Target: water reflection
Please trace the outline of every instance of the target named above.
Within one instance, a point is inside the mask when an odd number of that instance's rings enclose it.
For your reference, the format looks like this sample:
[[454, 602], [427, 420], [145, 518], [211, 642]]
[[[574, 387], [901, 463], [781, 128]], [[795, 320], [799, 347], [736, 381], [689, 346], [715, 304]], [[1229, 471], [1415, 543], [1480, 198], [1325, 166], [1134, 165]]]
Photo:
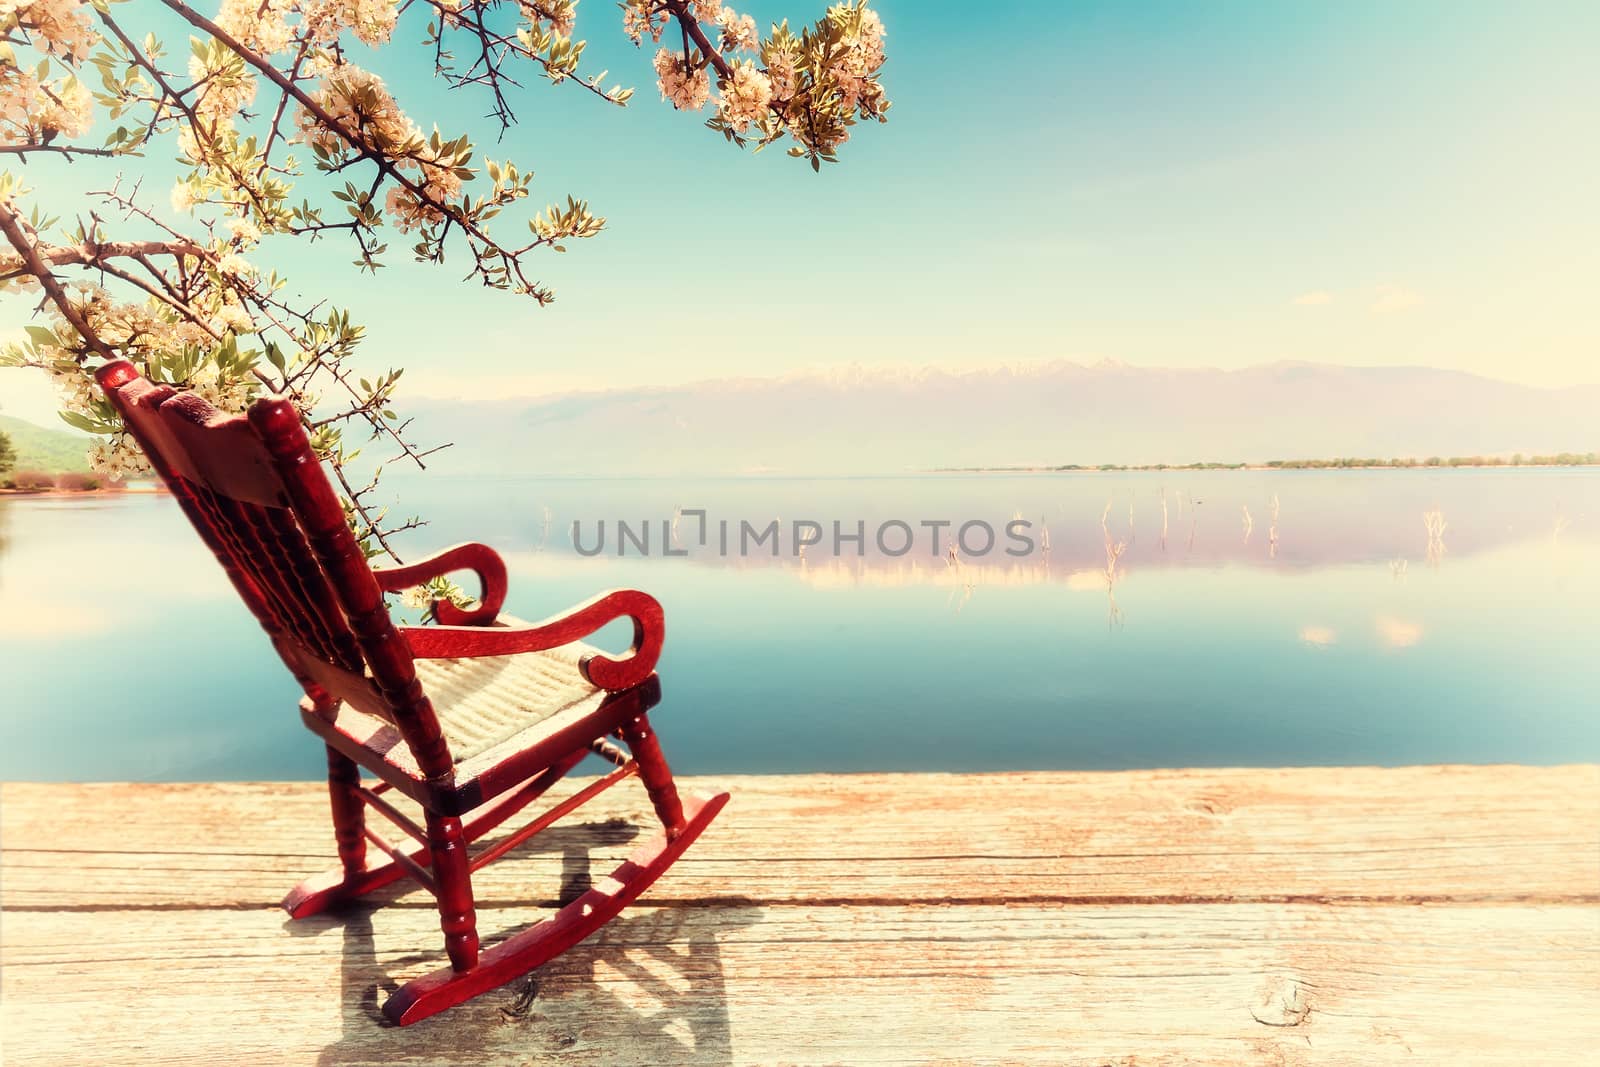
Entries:
[[1280, 503], [1278, 495], [1274, 492], [1270, 501], [1269, 553], [1269, 559], [1276, 560], [1279, 538], [1279, 525]]
[[1427, 535], [1425, 558], [1429, 567], [1437, 567], [1441, 561], [1445, 551], [1443, 536], [1448, 525], [1441, 511], [1436, 508], [1423, 513], [1423, 521]]
[[1301, 627], [1299, 631], [1299, 637], [1302, 642], [1313, 647], [1324, 648], [1331, 646], [1337, 642], [1337, 633], [1332, 628], [1318, 625], [1307, 625]]
[[1376, 621], [1376, 629], [1384, 644], [1393, 649], [1409, 648], [1417, 644], [1422, 639], [1423, 627], [1418, 623], [1381, 615]]
[[[724, 479], [661, 485], [646, 481], [429, 483], [424, 490], [435, 505], [437, 540], [482, 536], [486, 517], [500, 541], [572, 556], [572, 525], [582, 525], [587, 552], [601, 522], [608, 524], [601, 555], [641, 555], [636, 543], [614, 536], [619, 522], [654, 535], [649, 555], [659, 557], [669, 545], [700, 564], [745, 568], [833, 558], [893, 566], [898, 558], [946, 559], [948, 545], [919, 536], [908, 555], [885, 554], [870, 533], [886, 521], [945, 526], [945, 537], [966, 520], [981, 520], [997, 530], [1026, 515], [1034, 544], [1023, 566], [1047, 554], [1059, 565], [1100, 567], [1107, 535], [1125, 544], [1125, 565], [1235, 563], [1297, 567], [1407, 558], [1418, 548], [1414, 523], [1423, 515], [1424, 548], [1442, 556], [1448, 528], [1449, 553], [1468, 555], [1515, 543], [1535, 534], [1559, 540], [1568, 533], [1588, 541], [1600, 537], [1595, 472], [1557, 469], [1548, 471], [1350, 472], [1241, 472], [1190, 476], [1194, 484], [1174, 487], [1140, 474], [1055, 478], [1048, 476], [932, 476], [897, 479]], [[735, 534], [741, 521], [760, 529], [779, 521], [776, 535], [741, 555], [734, 544], [720, 553], [716, 537], [695, 536], [697, 524], [714, 525], [722, 519]], [[826, 530], [834, 520], [847, 528], [859, 521], [869, 532], [862, 545], [799, 544], [793, 523], [817, 522]], [[974, 567], [1015, 566], [1003, 540], [986, 555], [963, 551], [963, 562]], [[1205, 509], [1238, 515], [1240, 535], [1225, 538], [1202, 521]], [[1286, 504], [1295, 521], [1284, 523]], [[1265, 521], [1265, 539], [1254, 532]]]
[[[503, 547], [512, 576], [509, 612], [539, 618], [615, 585], [647, 588], [665, 603], [669, 624], [661, 721], [675, 767], [688, 772], [1547, 761], [1600, 758], [1589, 648], [1600, 621], [1600, 479], [1588, 472], [1460, 472], [1433, 476], [1396, 472], [1141, 477], [872, 479], [821, 481], [426, 483], [433, 524], [413, 539], [417, 553], [468, 538]], [[0, 631], [8, 670], [0, 777], [201, 778], [316, 777], [321, 767], [294, 714], [295, 689], [169, 499], [0, 500]], [[776, 553], [722, 556], [701, 546], [691, 512], [700, 506], [724, 518], [846, 520], [1034, 520], [1036, 550], [1020, 558], [949, 550], [887, 556], [868, 538], [859, 556], [784, 538]], [[620, 517], [653, 522], [655, 555], [580, 557], [567, 536], [572, 520]], [[1434, 565], [1448, 540], [1449, 565], [1407, 571], [1420, 543]], [[615, 648], [627, 638], [619, 630], [596, 639]], [[661, 557], [668, 543], [688, 556]]]

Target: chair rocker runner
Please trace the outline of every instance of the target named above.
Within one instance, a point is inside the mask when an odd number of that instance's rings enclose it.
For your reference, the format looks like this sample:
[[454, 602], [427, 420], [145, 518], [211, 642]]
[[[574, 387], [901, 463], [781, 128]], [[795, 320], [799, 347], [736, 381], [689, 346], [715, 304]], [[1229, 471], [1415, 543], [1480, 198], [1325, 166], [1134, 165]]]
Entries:
[[[536, 625], [501, 615], [507, 575], [501, 558], [483, 544], [461, 544], [414, 564], [371, 568], [346, 524], [343, 510], [288, 400], [268, 398], [254, 404], [247, 417], [222, 415], [194, 394], [149, 382], [124, 360], [100, 368], [98, 382], [305, 692], [301, 718], [327, 745], [332, 818], [340, 866], [296, 885], [282, 905], [300, 919], [409, 876], [436, 896], [449, 966], [405, 984], [383, 1005], [387, 1018], [404, 1026], [515, 979], [575, 945], [611, 919], [669, 868], [726, 804], [729, 794], [681, 799], [646, 715], [661, 693], [654, 670], [664, 636], [661, 606], [638, 590], [611, 591]], [[480, 951], [471, 875], [616, 783], [637, 774], [663, 827], [615, 870], [547, 919]], [[382, 596], [455, 571], [475, 571], [482, 589], [479, 604], [469, 610], [438, 600], [435, 627], [395, 626]], [[540, 797], [593, 750], [617, 766], [521, 828], [472, 854], [468, 847]], [[615, 658], [579, 642], [610, 621], [632, 619], [632, 650]], [[395, 844], [367, 824], [368, 811], [383, 815], [412, 841]], [[398, 794], [421, 804], [422, 826], [390, 802]], [[379, 780], [364, 784], [363, 768]]]

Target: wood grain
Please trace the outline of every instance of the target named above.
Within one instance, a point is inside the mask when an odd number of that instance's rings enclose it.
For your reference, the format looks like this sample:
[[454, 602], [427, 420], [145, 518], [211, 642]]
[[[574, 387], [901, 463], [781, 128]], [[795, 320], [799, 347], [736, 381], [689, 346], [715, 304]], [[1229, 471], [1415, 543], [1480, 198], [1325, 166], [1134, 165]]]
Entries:
[[[381, 1025], [377, 1006], [391, 988], [441, 963], [436, 911], [421, 891], [379, 893], [380, 907], [290, 923], [271, 905], [294, 880], [335, 861], [321, 784], [5, 785], [0, 794], [3, 1049], [6, 1063], [548, 1063], [1554, 1064], [1586, 1062], [1600, 1039], [1600, 767], [1128, 772], [1113, 774], [827, 776], [679, 779], [685, 794], [730, 788], [731, 806], [647, 897], [591, 940], [535, 973], [536, 997], [521, 982], [403, 1031]], [[621, 788], [479, 874], [479, 925], [488, 938], [523, 926], [616, 861], [651, 817], [643, 789]]]

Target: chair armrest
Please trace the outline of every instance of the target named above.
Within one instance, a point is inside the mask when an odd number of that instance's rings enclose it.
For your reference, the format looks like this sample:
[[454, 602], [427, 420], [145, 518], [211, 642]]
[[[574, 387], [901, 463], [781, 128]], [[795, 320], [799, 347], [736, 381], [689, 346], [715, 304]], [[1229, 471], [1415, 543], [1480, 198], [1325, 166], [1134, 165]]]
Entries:
[[633, 687], [648, 678], [655, 668], [664, 641], [664, 617], [661, 605], [650, 595], [634, 590], [615, 590], [600, 595], [560, 615], [529, 625], [401, 627], [400, 631], [415, 658], [468, 658], [511, 655], [551, 649], [577, 641], [619, 618], [632, 618], [633, 634], [631, 653], [616, 658], [603, 654], [591, 654], [580, 659], [579, 670], [594, 686], [613, 692]]
[[423, 584], [429, 580], [456, 570], [473, 570], [480, 582], [479, 607], [464, 610], [445, 600], [434, 601], [434, 616], [443, 624], [475, 626], [488, 624], [497, 618], [503, 606], [507, 590], [507, 574], [504, 562], [494, 550], [480, 543], [462, 543], [411, 564], [388, 568], [373, 568], [372, 572], [382, 591], [395, 592]]

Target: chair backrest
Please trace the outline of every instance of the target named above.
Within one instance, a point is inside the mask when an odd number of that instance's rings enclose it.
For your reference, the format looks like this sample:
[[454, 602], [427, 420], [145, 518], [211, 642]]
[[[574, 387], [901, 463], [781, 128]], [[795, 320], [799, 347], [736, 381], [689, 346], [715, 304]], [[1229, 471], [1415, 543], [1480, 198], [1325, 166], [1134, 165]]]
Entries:
[[266, 398], [254, 403], [247, 417], [224, 415], [195, 394], [148, 381], [127, 361], [115, 361], [98, 370], [97, 379], [125, 424], [271, 640], [319, 714], [332, 715], [340, 701], [393, 723], [411, 748], [420, 770], [430, 778], [446, 774], [453, 765], [433, 710], [417, 679], [410, 650], [391, 620], [376, 579], [345, 520], [343, 509], [302, 428], [299, 413], [287, 399]]

